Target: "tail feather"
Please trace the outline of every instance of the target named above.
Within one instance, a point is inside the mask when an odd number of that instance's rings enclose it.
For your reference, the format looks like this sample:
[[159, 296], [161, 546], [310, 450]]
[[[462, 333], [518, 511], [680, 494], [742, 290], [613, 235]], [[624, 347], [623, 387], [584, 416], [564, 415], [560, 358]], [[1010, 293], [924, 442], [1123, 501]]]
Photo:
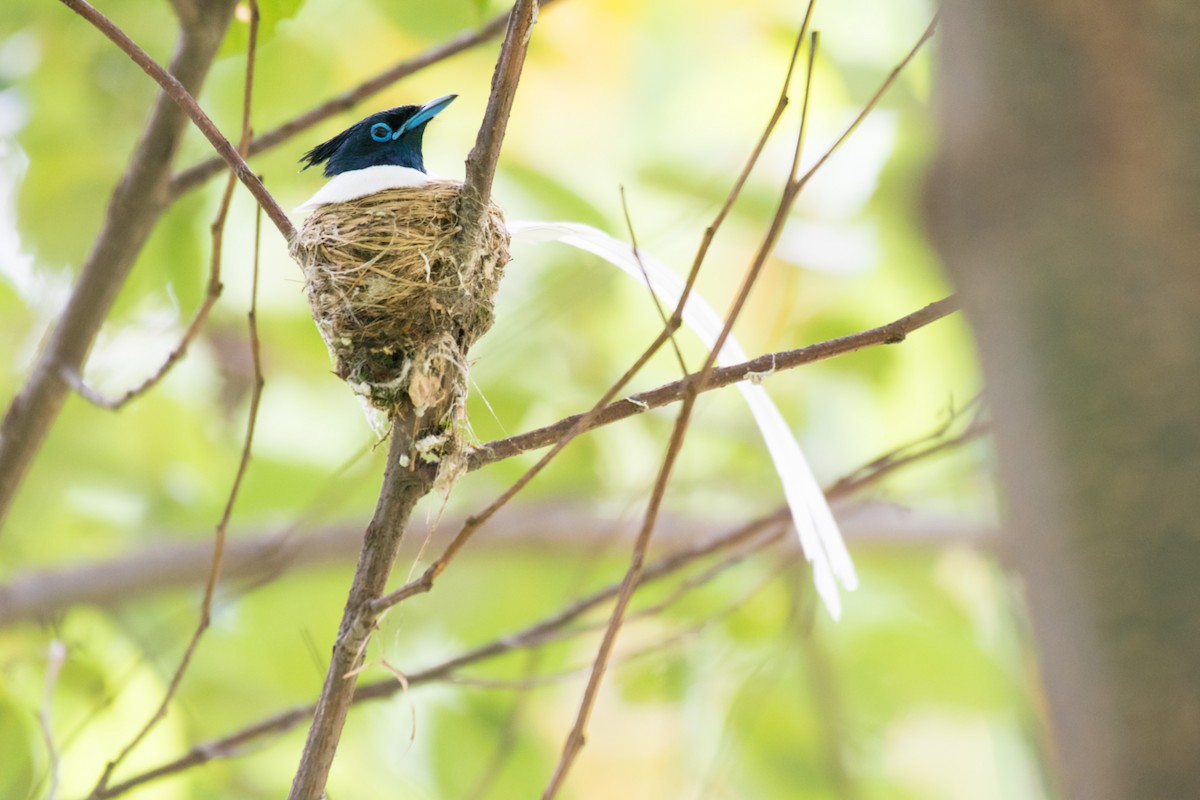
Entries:
[[[840, 617], [841, 605], [838, 584], [850, 591], [857, 587], [856, 571], [828, 504], [791, 430], [764, 388], [748, 380], [736, 384], [750, 408], [783, 484], [784, 491], [804, 553], [813, 566], [815, 587], [834, 620]], [[560, 242], [594, 254], [640, 282], [645, 281], [665, 305], [676, 306], [683, 292], [684, 282], [664, 264], [650, 255], [587, 225], [561, 222], [510, 221], [507, 226], [516, 241]], [[683, 320], [708, 347], [714, 346], [724, 324], [719, 314], [693, 290], [682, 312]], [[733, 336], [728, 336], [718, 355], [718, 364], [730, 364], [748, 360], [746, 354]]]

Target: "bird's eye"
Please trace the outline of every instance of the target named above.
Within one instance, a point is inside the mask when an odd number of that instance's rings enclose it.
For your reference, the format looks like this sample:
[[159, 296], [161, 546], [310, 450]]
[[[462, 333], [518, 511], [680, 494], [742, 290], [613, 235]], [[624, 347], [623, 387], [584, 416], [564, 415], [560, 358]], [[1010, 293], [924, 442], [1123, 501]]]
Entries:
[[375, 141], [380, 142], [385, 142], [391, 139], [393, 132], [391, 128], [387, 123], [379, 122], [372, 125], [370, 129], [371, 138]]

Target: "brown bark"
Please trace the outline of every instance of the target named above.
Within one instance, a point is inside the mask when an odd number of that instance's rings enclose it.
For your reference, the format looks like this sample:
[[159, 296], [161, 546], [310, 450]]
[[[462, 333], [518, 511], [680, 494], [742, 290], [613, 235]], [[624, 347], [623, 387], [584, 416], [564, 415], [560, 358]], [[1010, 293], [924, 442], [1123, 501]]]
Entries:
[[[0, 524], [24, 476], [62, 406], [69, 388], [68, 376], [79, 373], [98, 332], [155, 223], [169, 203], [170, 167], [188, 119], [168, 94], [160, 92], [126, 172], [112, 194], [103, 227], [80, 272], [80, 276], [28, 380], [9, 407], [0, 426]], [[175, 3], [183, 21], [180, 38], [169, 70], [193, 96], [198, 93], [230, 21], [235, 3], [231, 0], [215, 0], [209, 3]]]
[[1170, 2], [1025, 0], [1015, 3], [947, 3], [941, 68], [941, 149], [928, 191], [933, 229], [975, 331], [994, 413], [1008, 529], [1035, 630], [1055, 749], [1066, 797], [1091, 799], [1200, 797], [1200, 533], [1194, 502], [1200, 482], [1200, 65], [1200, 4], [1188, 0]]

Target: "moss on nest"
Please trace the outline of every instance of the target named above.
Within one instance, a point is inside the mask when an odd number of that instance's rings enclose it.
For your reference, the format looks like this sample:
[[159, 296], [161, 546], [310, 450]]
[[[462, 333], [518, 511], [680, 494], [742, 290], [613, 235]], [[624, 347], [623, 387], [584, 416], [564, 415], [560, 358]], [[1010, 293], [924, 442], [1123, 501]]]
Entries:
[[465, 254], [457, 242], [460, 182], [438, 180], [421, 187], [391, 189], [351, 201], [320, 206], [304, 222], [292, 244], [292, 254], [303, 269], [312, 313], [334, 360], [334, 372], [374, 406], [391, 416], [402, 404], [411, 404], [419, 416], [432, 407], [443, 417], [429, 422], [451, 428], [461, 415], [466, 393], [467, 350], [492, 325], [494, 299], [508, 256], [509, 237], [500, 208], [491, 203], [478, 252]]

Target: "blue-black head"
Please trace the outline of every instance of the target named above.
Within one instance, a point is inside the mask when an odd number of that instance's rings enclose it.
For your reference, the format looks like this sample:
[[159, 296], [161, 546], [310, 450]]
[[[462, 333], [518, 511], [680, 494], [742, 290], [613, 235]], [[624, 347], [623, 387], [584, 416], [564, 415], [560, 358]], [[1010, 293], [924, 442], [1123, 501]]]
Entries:
[[454, 100], [458, 95], [445, 95], [420, 106], [410, 105], [400, 106], [371, 115], [329, 140], [308, 151], [301, 159], [305, 169], [324, 162], [324, 176], [331, 177], [341, 173], [382, 165], [393, 165], [407, 167], [424, 172], [422, 153], [423, 133], [428, 122]]

